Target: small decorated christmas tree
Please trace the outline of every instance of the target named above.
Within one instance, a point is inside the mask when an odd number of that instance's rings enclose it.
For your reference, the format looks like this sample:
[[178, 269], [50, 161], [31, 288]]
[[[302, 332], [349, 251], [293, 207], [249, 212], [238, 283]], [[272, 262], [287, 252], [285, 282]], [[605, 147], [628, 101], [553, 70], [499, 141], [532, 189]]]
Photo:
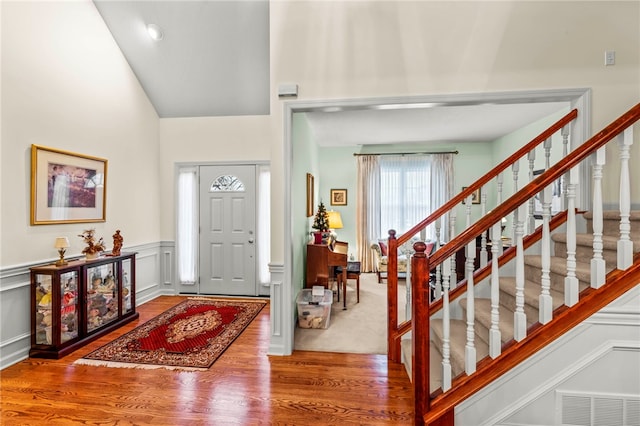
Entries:
[[325, 207], [322, 201], [321, 201], [318, 207], [318, 209], [315, 215], [314, 220], [312, 227], [313, 228], [319, 231], [327, 231], [329, 228], [329, 218]]

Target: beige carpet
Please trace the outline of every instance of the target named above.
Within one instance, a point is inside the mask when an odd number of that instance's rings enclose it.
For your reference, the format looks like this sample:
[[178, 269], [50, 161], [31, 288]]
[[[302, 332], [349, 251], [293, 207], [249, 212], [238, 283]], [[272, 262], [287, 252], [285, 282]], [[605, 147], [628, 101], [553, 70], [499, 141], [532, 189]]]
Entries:
[[[360, 303], [356, 303], [356, 280], [348, 280], [347, 299], [347, 310], [343, 310], [343, 301], [338, 302], [334, 294], [329, 321], [328, 329], [313, 329], [296, 327], [295, 332], [294, 349], [327, 352], [382, 354], [387, 354], [387, 310], [386, 279], [382, 284], [378, 284], [376, 274], [367, 273], [360, 276]], [[405, 281], [400, 279], [399, 292], [399, 320], [405, 320]]]

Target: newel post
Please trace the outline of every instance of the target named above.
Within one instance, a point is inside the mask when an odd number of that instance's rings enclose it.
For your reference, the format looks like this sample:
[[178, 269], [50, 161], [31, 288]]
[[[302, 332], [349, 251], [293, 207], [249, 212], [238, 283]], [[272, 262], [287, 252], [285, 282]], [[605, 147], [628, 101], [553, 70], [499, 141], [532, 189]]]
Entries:
[[415, 252], [411, 259], [412, 315], [412, 359], [413, 365], [412, 370], [415, 399], [415, 425], [424, 424], [423, 417], [429, 410], [430, 404], [429, 339], [429, 333], [430, 329], [429, 320], [430, 287], [429, 282], [429, 262], [426, 252], [426, 243], [417, 241], [413, 246]]

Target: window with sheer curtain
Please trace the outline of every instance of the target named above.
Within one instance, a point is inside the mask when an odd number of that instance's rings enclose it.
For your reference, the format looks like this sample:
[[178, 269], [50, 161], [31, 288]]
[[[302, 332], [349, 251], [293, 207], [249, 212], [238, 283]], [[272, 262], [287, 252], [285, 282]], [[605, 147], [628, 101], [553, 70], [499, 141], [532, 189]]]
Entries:
[[379, 161], [380, 173], [380, 224], [379, 235], [386, 235], [389, 229], [395, 229], [399, 235], [407, 231], [430, 213], [431, 209], [430, 191], [431, 183], [431, 156], [413, 156], [382, 156]]
[[[409, 155], [358, 155], [357, 231], [357, 243], [359, 256], [365, 270], [374, 267], [370, 247], [371, 243], [386, 238], [390, 229], [396, 230], [396, 235], [401, 235], [424, 219], [451, 198], [453, 191], [453, 153], [439, 154]], [[436, 236], [435, 228], [432, 223], [419, 237], [423, 239], [435, 240]], [[446, 241], [448, 233], [448, 221], [445, 216], [441, 222], [440, 241]]]
[[193, 285], [196, 283], [197, 273], [196, 266], [198, 229], [197, 206], [197, 167], [181, 167], [178, 174], [178, 190], [177, 196], [178, 200], [177, 221], [177, 246], [178, 282], [181, 284]]

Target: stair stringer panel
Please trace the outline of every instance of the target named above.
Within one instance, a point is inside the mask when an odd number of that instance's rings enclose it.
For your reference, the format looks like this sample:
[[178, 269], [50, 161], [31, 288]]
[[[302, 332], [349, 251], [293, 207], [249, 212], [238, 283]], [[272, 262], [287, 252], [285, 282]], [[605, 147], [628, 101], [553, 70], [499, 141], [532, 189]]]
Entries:
[[640, 395], [640, 317], [640, 284], [566, 334], [455, 408], [455, 424], [459, 426], [498, 425], [525, 425], [556, 424], [556, 416], [559, 409], [556, 405], [556, 390], [584, 392], [587, 388], [592, 394], [612, 393]]

